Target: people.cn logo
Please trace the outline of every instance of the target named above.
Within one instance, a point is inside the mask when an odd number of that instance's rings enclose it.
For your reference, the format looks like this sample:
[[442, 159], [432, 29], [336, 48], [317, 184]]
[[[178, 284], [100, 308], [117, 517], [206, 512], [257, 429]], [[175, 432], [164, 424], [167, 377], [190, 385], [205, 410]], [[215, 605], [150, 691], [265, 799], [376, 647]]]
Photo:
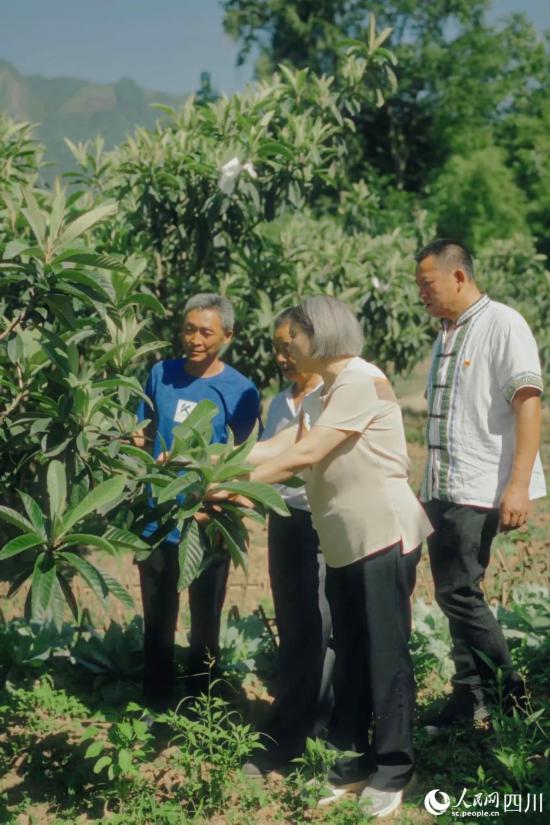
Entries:
[[445, 792], [435, 789], [427, 793], [424, 800], [424, 806], [429, 813], [435, 816], [439, 816], [446, 812], [450, 805], [450, 797]]

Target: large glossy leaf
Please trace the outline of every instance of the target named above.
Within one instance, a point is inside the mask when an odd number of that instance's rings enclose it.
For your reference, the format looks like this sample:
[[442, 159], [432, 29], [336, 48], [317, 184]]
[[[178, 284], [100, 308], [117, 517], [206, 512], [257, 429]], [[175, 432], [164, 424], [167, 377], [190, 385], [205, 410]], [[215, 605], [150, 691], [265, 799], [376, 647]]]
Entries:
[[153, 295], [149, 293], [134, 293], [125, 298], [124, 305], [138, 304], [139, 305], [144, 306], [151, 310], [160, 317], [165, 316], [165, 309], [159, 300]]
[[79, 611], [77, 602], [74, 594], [68, 581], [63, 574], [58, 571], [57, 576], [64, 597], [68, 605], [75, 620], [78, 622], [79, 618]]
[[163, 488], [158, 498], [158, 503], [161, 504], [175, 497], [180, 494], [186, 489], [195, 484], [201, 480], [201, 475], [194, 471], [190, 471], [176, 478]]
[[50, 513], [52, 520], [56, 517], [61, 517], [65, 508], [67, 496], [67, 489], [65, 468], [62, 462], [54, 460], [49, 463], [47, 474], [47, 487], [49, 499]]
[[66, 600], [64, 592], [59, 579], [59, 575], [56, 573], [52, 586], [49, 607], [45, 618], [47, 619], [51, 618], [54, 626], [60, 633], [63, 626], [64, 613]]
[[81, 520], [86, 516], [118, 498], [123, 491], [126, 480], [125, 476], [117, 476], [101, 483], [87, 494], [71, 511], [66, 514], [63, 520], [63, 528], [65, 532]]
[[65, 536], [63, 540], [63, 546], [92, 546], [102, 550], [112, 555], [116, 553], [115, 547], [104, 537], [93, 534], [79, 533], [72, 533]]
[[58, 555], [71, 566], [88, 584], [98, 599], [102, 602], [108, 594], [109, 589], [103, 577], [96, 567], [82, 557], [67, 551], [62, 551]]
[[11, 508], [3, 506], [0, 506], [0, 519], [17, 527], [24, 532], [33, 534], [39, 537], [32, 523], [16, 511]]
[[95, 296], [105, 302], [110, 303], [111, 297], [105, 288], [103, 284], [89, 274], [78, 270], [74, 270], [64, 269], [59, 272], [57, 276], [59, 280], [58, 286], [66, 291], [67, 284], [77, 285], [77, 289], [81, 286], [85, 288], [85, 293], [88, 298]]
[[128, 444], [121, 444], [120, 449], [121, 452], [127, 455], [140, 460], [147, 466], [155, 464], [154, 458], [145, 450], [136, 446]]
[[56, 566], [52, 555], [48, 553], [41, 553], [37, 559], [34, 568], [31, 583], [31, 613], [33, 620], [43, 620], [49, 609], [54, 587], [56, 580]]
[[111, 544], [122, 549], [129, 550], [149, 550], [150, 546], [142, 539], [138, 536], [127, 530], [113, 526], [109, 526], [105, 532], [103, 538], [107, 539]]
[[213, 419], [219, 412], [218, 406], [213, 402], [209, 400], [203, 400], [194, 408], [184, 421], [173, 428], [174, 444], [176, 448], [176, 441], [181, 440], [185, 441], [193, 430], [204, 435], [208, 432], [211, 423]]
[[239, 465], [243, 464], [256, 443], [258, 439], [257, 431], [255, 430], [245, 441], [233, 449], [226, 459], [226, 464], [235, 464]]
[[36, 501], [28, 494], [22, 491], [18, 491], [28, 516], [32, 523], [38, 535], [39, 535], [45, 540], [47, 539], [46, 526], [46, 521], [41, 509]]
[[5, 544], [0, 551], [0, 561], [17, 555], [28, 550], [43, 544], [43, 540], [35, 534], [26, 534], [18, 536]]
[[233, 479], [236, 479], [241, 476], [249, 474], [253, 467], [250, 465], [240, 465], [236, 463], [224, 463], [223, 465], [215, 467], [211, 477], [211, 483], [219, 483]]
[[191, 518], [187, 523], [183, 531], [178, 551], [179, 567], [179, 576], [177, 588], [180, 591], [191, 584], [198, 575], [204, 554], [204, 545], [199, 526], [195, 520]]
[[41, 248], [43, 248], [46, 234], [46, 223], [44, 214], [40, 208], [31, 190], [27, 189], [24, 194], [26, 206], [22, 211], [33, 233]]
[[245, 528], [231, 519], [216, 515], [212, 515], [211, 518], [212, 523], [220, 533], [233, 561], [236, 566], [242, 566], [246, 573], [248, 572], [248, 557], [246, 543], [247, 532]]
[[60, 249], [63, 246], [70, 243], [96, 224], [103, 220], [114, 215], [117, 210], [117, 204], [112, 202], [103, 204], [82, 215], [70, 224], [66, 228], [60, 235], [56, 247]]
[[111, 594], [116, 598], [125, 606], [130, 609], [134, 609], [134, 601], [131, 595], [128, 591], [115, 577], [101, 569], [98, 568]]
[[213, 490], [218, 489], [236, 493], [246, 497], [279, 514], [284, 516], [290, 514], [284, 501], [277, 491], [270, 485], [258, 482], [244, 481], [237, 481], [216, 485]]

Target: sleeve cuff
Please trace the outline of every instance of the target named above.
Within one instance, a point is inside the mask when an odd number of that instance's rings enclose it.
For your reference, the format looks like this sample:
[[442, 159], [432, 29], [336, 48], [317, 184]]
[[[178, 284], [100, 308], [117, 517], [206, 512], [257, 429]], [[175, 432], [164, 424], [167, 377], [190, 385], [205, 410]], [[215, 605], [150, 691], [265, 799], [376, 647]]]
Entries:
[[515, 376], [508, 381], [504, 388], [504, 395], [507, 401], [511, 402], [518, 390], [524, 387], [531, 387], [537, 389], [542, 393], [543, 391], [543, 382], [540, 374], [532, 372], [526, 372]]

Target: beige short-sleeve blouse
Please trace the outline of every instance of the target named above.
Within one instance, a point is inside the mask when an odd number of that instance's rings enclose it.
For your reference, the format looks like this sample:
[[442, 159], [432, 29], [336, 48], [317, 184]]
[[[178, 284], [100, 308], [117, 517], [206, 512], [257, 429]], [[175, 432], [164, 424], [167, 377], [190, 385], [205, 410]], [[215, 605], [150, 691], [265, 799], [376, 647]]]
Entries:
[[321, 388], [304, 401], [304, 428], [309, 430], [313, 425], [357, 433], [304, 473], [313, 520], [327, 564], [333, 567], [345, 566], [400, 541], [404, 553], [412, 551], [432, 532], [430, 522], [408, 483], [409, 463], [401, 411], [388, 381], [379, 369], [360, 358], [353, 358], [340, 373], [327, 393]]

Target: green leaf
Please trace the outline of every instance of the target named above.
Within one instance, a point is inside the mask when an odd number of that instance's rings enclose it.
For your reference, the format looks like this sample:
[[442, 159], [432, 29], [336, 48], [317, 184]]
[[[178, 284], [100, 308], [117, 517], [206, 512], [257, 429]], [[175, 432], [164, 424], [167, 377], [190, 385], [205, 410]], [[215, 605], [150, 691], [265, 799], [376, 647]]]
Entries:
[[72, 533], [65, 536], [63, 540], [63, 546], [94, 546], [112, 555], [116, 555], [116, 548], [104, 537], [98, 536], [94, 534], [80, 533]]
[[44, 552], [39, 555], [35, 563], [31, 583], [31, 613], [33, 620], [39, 620], [44, 619], [45, 615], [48, 611], [53, 592], [54, 585], [56, 581], [56, 566], [52, 555]]
[[218, 489], [236, 493], [240, 495], [244, 496], [277, 513], [284, 516], [289, 515], [288, 509], [284, 501], [277, 491], [270, 485], [257, 482], [243, 481], [241, 482], [234, 482], [224, 483], [213, 488], [213, 490]]
[[87, 494], [70, 512], [66, 513], [63, 523], [63, 530], [66, 531], [89, 514], [118, 498], [121, 494], [124, 488], [126, 481], [126, 476], [116, 476], [106, 481], [101, 483]]
[[100, 729], [92, 725], [85, 730], [81, 737], [81, 742], [84, 742], [90, 739], [96, 739], [100, 733]]
[[241, 566], [248, 573], [248, 555], [246, 549], [246, 540], [247, 532], [245, 528], [227, 518], [223, 518], [217, 515], [211, 515], [211, 521], [221, 534], [235, 566]]
[[180, 451], [176, 446], [178, 441], [182, 440], [186, 441], [193, 430], [204, 435], [209, 429], [212, 420], [219, 412], [219, 408], [214, 402], [207, 400], [203, 400], [193, 409], [187, 418], [173, 429], [174, 445], [172, 452], [176, 453]]
[[216, 465], [211, 478], [211, 483], [219, 483], [245, 475], [249, 474], [253, 467], [250, 465], [244, 465], [240, 466], [236, 463], [225, 462], [220, 466]]
[[[110, 303], [111, 297], [102, 284], [97, 279], [86, 273], [78, 270], [70, 270], [66, 269], [57, 273], [57, 277], [61, 282], [58, 286], [64, 289], [67, 284], [77, 284], [85, 287], [104, 301]], [[91, 297], [87, 292], [87, 298]]]
[[54, 460], [49, 463], [47, 474], [47, 487], [49, 499], [50, 510], [50, 514], [52, 521], [56, 516], [61, 517], [65, 509], [67, 494], [67, 490], [65, 468], [62, 462]]
[[96, 224], [103, 220], [114, 215], [117, 211], [117, 204], [114, 202], [109, 202], [94, 208], [94, 209], [82, 215], [66, 227], [59, 237], [56, 247], [61, 247], [71, 242]]
[[99, 254], [88, 249], [82, 248], [74, 248], [72, 249], [67, 249], [56, 257], [53, 261], [53, 265], [55, 266], [62, 262], [67, 262], [79, 264], [96, 268], [114, 271], [124, 271], [126, 268], [123, 262], [114, 256], [101, 253]]
[[126, 607], [130, 609], [134, 609], [134, 601], [131, 595], [125, 587], [114, 577], [110, 574], [99, 568], [98, 569], [104, 580], [109, 590], [110, 594], [116, 598]]
[[179, 576], [177, 588], [180, 591], [191, 584], [198, 575], [204, 554], [204, 546], [199, 526], [192, 517], [184, 528], [178, 550], [179, 570]]
[[5, 544], [0, 551], [0, 561], [1, 561], [19, 554], [25, 551], [43, 544], [43, 540], [35, 534], [25, 534], [17, 537]]
[[104, 748], [105, 744], [103, 740], [97, 740], [97, 739], [90, 744], [85, 752], [84, 757], [87, 758], [95, 758], [101, 753]]
[[58, 188], [53, 199], [51, 212], [49, 218], [49, 236], [52, 240], [56, 238], [60, 229], [63, 220], [65, 209], [65, 193], [62, 188]]
[[201, 480], [201, 475], [194, 471], [190, 471], [184, 475], [177, 477], [164, 488], [158, 497], [158, 503], [161, 504], [173, 498], [182, 493], [182, 491], [195, 484]]
[[0, 506], [0, 519], [9, 523], [17, 527], [24, 532], [32, 534], [36, 536], [37, 535], [33, 524], [17, 512], [11, 508], [3, 506]]
[[294, 476], [284, 482], [285, 486], [295, 489], [299, 489], [305, 487], [305, 481], [298, 476]]
[[151, 352], [156, 352], [161, 349], [165, 348], [169, 346], [169, 342], [165, 342], [153, 341], [155, 342], [148, 343], [141, 346], [136, 350], [132, 354], [130, 360], [133, 361], [137, 358], [143, 358], [143, 356], [148, 354]]
[[36, 200], [31, 190], [27, 189], [24, 194], [26, 204], [26, 208], [21, 210], [26, 219], [40, 247], [43, 248], [46, 234], [46, 222], [45, 217]]
[[124, 306], [135, 304], [141, 305], [151, 310], [160, 317], [164, 317], [166, 313], [165, 309], [159, 300], [154, 295], [147, 293], [133, 293], [124, 300], [123, 305]]
[[45, 517], [37, 502], [28, 494], [22, 491], [18, 491], [25, 508], [28, 516], [32, 523], [35, 529], [37, 534], [41, 536], [45, 541], [47, 540], [46, 525]]
[[242, 443], [231, 451], [227, 457], [226, 464], [241, 464], [246, 461], [246, 459], [258, 440], [257, 428], [255, 426], [254, 430], [248, 438]]
[[79, 611], [77, 602], [69, 583], [65, 577], [58, 571], [57, 575], [59, 584], [66, 602], [70, 609], [75, 621], [79, 622]]
[[109, 526], [105, 532], [103, 538], [107, 539], [112, 545], [117, 546], [123, 549], [134, 550], [149, 550], [150, 546], [142, 539], [131, 532], [127, 530], [113, 526]]
[[56, 575], [53, 583], [49, 611], [47, 618], [51, 618], [54, 626], [60, 633], [62, 631], [65, 606], [65, 597], [63, 589], [60, 582], [58, 573], [56, 569]]
[[132, 759], [130, 754], [127, 749], [121, 749], [118, 754], [118, 763], [122, 771], [126, 773], [131, 771], [133, 766]]
[[88, 584], [98, 599], [103, 602], [109, 591], [106, 583], [101, 574], [96, 567], [85, 559], [71, 552], [63, 551], [58, 555], [76, 570]]
[[144, 449], [128, 444], [121, 443], [120, 448], [120, 452], [140, 460], [147, 466], [156, 464], [154, 458]]
[[93, 772], [96, 774], [100, 773], [105, 767], [109, 766], [112, 762], [112, 758], [108, 755], [104, 755], [96, 762], [93, 768]]

